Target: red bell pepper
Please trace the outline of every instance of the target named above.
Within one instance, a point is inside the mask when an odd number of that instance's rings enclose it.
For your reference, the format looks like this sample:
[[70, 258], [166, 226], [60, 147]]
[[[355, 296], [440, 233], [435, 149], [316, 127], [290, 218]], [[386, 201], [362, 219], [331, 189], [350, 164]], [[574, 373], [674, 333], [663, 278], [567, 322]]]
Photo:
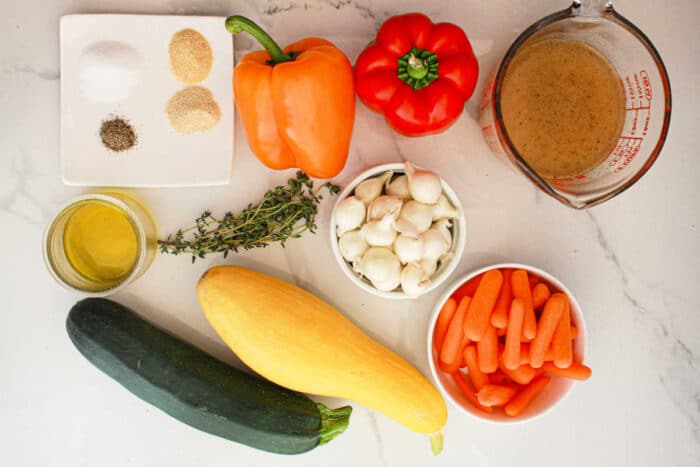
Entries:
[[390, 126], [400, 133], [410, 136], [417, 136], [438, 133], [449, 127], [461, 114], [464, 104], [472, 95], [478, 78], [478, 63], [466, 34], [456, 25], [449, 23], [434, 24], [427, 16], [417, 13], [411, 13], [389, 18], [380, 28], [375, 41], [360, 54], [355, 65], [355, 78], [356, 90], [363, 103], [376, 112], [382, 113]]

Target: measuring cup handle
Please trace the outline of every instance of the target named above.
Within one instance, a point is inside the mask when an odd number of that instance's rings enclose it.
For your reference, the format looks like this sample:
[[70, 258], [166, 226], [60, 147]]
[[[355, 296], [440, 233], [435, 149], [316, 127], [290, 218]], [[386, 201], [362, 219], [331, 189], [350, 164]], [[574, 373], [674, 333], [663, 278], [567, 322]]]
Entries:
[[599, 16], [604, 12], [612, 10], [612, 0], [574, 0], [573, 2], [572, 9], [575, 14], [582, 16]]

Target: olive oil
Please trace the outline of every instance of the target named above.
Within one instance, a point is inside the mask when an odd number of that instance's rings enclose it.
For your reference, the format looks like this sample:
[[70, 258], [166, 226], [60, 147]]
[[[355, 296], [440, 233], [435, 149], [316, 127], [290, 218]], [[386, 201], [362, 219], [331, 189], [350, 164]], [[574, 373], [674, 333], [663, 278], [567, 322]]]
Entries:
[[137, 232], [126, 212], [115, 205], [98, 202], [94, 202], [79, 207], [70, 217], [66, 223], [63, 235], [63, 245], [66, 257], [74, 270], [88, 280], [107, 285], [120, 281], [130, 274], [138, 257], [138, 241]]

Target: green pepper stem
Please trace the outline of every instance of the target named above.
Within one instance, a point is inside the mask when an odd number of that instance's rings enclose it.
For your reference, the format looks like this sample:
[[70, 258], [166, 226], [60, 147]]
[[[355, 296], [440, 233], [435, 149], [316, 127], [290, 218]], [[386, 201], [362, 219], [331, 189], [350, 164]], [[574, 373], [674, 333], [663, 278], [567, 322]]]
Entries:
[[425, 61], [419, 58], [414, 55], [410, 55], [407, 62], [407, 71], [410, 76], [417, 80], [422, 79], [428, 72], [428, 67]]
[[237, 15], [226, 18], [225, 28], [232, 34], [237, 34], [241, 32], [246, 32], [254, 37], [265, 49], [271, 57], [271, 65], [273, 65], [294, 60], [296, 53], [286, 54], [279, 46], [261, 27], [251, 20], [243, 16]]
[[352, 410], [352, 406], [346, 406], [336, 409], [331, 409], [320, 403], [316, 403], [321, 417], [321, 426], [319, 432], [320, 440], [319, 445], [326, 444], [342, 433], [347, 429]]
[[398, 68], [397, 73], [399, 78], [414, 89], [419, 89], [429, 85], [432, 81], [438, 77], [438, 62], [437, 55], [426, 50], [422, 50], [414, 47], [404, 55], [398, 59]]

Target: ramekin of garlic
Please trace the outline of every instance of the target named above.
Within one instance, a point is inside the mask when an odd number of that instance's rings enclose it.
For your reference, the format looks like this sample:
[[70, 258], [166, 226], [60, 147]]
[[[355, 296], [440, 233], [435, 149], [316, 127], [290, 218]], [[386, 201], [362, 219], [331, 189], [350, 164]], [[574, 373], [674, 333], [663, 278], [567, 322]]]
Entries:
[[466, 224], [461, 204], [454, 190], [435, 173], [415, 166], [411, 162], [379, 165], [363, 172], [345, 187], [338, 198], [331, 216], [330, 240], [332, 248], [342, 270], [360, 288], [384, 298], [403, 299], [415, 298], [436, 288], [446, 280], [456, 267], [463, 253], [466, 242]]

